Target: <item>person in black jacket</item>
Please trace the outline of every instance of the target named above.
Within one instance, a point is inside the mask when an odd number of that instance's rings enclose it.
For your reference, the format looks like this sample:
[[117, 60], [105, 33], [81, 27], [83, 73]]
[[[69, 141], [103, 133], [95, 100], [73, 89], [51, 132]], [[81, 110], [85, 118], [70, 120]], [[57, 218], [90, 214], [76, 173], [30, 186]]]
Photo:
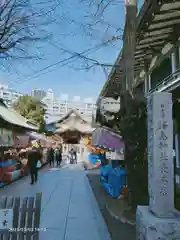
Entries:
[[59, 167], [61, 165], [62, 159], [62, 153], [61, 149], [57, 148], [55, 154], [57, 167]]
[[54, 168], [54, 150], [52, 147], [48, 149], [48, 154], [47, 152], [48, 156], [48, 161], [50, 165], [51, 168], [53, 166]]
[[77, 164], [77, 153], [76, 148], [73, 153], [74, 158], [73, 156], [74, 160], [74, 163]]
[[27, 163], [30, 171], [31, 179], [31, 184], [33, 184], [37, 182], [38, 178], [38, 173], [37, 164], [38, 160], [42, 159], [41, 158], [41, 154], [39, 149], [34, 147], [31, 147], [33, 148], [29, 150], [28, 155], [28, 161]]

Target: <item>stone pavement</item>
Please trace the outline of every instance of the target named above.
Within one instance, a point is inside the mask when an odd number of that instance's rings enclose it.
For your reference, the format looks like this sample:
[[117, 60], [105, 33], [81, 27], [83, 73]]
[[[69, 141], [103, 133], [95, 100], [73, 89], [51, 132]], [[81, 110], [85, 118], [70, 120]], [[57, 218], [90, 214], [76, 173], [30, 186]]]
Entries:
[[40, 240], [50, 240], [48, 239], [58, 240], [110, 240], [109, 234], [90, 186], [85, 171], [81, 165], [65, 165], [58, 170], [46, 168], [40, 171], [38, 184], [31, 186], [29, 183], [29, 177], [24, 178], [0, 190], [0, 195], [11, 196], [32, 196], [39, 192], [43, 193], [41, 221], [40, 227], [47, 230], [40, 232]]

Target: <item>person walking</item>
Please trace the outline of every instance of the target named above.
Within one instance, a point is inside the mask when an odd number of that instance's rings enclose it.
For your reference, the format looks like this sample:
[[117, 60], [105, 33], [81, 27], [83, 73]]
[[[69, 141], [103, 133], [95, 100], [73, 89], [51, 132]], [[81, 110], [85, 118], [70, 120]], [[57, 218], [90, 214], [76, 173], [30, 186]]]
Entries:
[[51, 168], [53, 166], [54, 168], [54, 149], [51, 147], [48, 151], [48, 161], [50, 165]]
[[28, 160], [27, 164], [29, 168], [30, 172], [31, 180], [31, 184], [33, 184], [37, 182], [38, 178], [38, 173], [37, 162], [40, 161], [42, 156], [41, 155], [40, 151], [37, 146], [36, 146], [33, 144], [32, 148], [29, 149], [27, 155]]
[[57, 147], [56, 151], [56, 155], [55, 153], [56, 159], [56, 163], [58, 168], [61, 164], [62, 160], [62, 153], [61, 149], [58, 149]]
[[74, 158], [73, 160], [74, 155], [73, 152], [74, 154], [74, 149], [72, 147], [71, 150], [69, 152], [69, 156], [70, 164], [73, 164], [74, 162]]
[[77, 153], [76, 148], [73, 153], [73, 155], [74, 163], [77, 164]]

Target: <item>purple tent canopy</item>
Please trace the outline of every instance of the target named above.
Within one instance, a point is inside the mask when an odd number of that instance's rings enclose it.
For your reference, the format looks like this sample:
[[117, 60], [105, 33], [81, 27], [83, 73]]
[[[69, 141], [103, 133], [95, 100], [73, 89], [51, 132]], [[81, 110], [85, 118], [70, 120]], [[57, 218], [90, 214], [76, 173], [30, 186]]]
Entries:
[[118, 150], [124, 149], [125, 146], [121, 136], [115, 133], [108, 129], [104, 128], [97, 128], [93, 131], [92, 136], [92, 145], [97, 146], [102, 146], [106, 148]]
[[32, 132], [28, 133], [28, 134], [32, 140], [44, 140], [45, 142], [46, 139], [44, 135], [33, 132]]

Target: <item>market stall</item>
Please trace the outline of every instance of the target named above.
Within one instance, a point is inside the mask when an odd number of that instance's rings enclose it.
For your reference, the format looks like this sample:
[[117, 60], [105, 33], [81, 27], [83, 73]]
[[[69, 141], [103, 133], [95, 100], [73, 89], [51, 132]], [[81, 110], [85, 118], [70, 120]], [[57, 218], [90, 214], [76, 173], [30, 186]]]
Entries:
[[93, 146], [90, 144], [87, 145], [88, 155], [88, 160], [91, 164], [92, 168], [98, 168], [101, 164], [100, 157], [101, 149]]
[[[29, 121], [15, 111], [10, 107], [4, 103], [4, 102], [1, 98], [0, 101], [0, 186], [3, 186], [15, 180], [20, 178], [23, 174], [23, 165], [18, 156], [19, 149], [25, 146], [21, 146], [20, 141], [20, 137], [17, 136], [25, 136], [27, 131], [36, 131], [38, 130], [37, 126], [35, 126], [28, 122]], [[22, 140], [21, 143], [23, 142]]]
[[105, 147], [106, 148], [111, 149], [115, 149], [119, 150], [124, 149], [124, 141], [123, 141], [121, 136], [118, 134], [114, 132], [111, 131], [113, 130], [106, 128], [108, 127], [99, 127], [94, 130], [92, 136], [92, 145], [94, 146], [98, 146], [100, 145]]
[[39, 143], [41, 147], [42, 153], [42, 161], [41, 159], [42, 165], [43, 165], [47, 163], [47, 148], [54, 146], [57, 143], [52, 139], [48, 138], [43, 134], [39, 134], [35, 132], [28, 132], [28, 134], [30, 138], [31, 142], [33, 140], [37, 140]]
[[30, 139], [30, 137], [28, 135], [24, 133], [25, 134], [19, 134], [13, 133], [14, 147], [14, 148], [19, 149], [25, 148], [29, 145]]
[[22, 171], [21, 172], [22, 165], [17, 156], [17, 151], [15, 147], [14, 135], [12, 131], [10, 130], [5, 129], [1, 128], [0, 131], [0, 185], [1, 187], [12, 181], [13, 181], [17, 179], [22, 176], [21, 175]]
[[[105, 188], [109, 195], [116, 198], [120, 196], [124, 187], [127, 185], [126, 180], [127, 171], [125, 170], [124, 165], [124, 152], [125, 146], [124, 142], [119, 134], [116, 133], [111, 131], [110, 129], [106, 128], [99, 127], [94, 130], [92, 136], [92, 145], [96, 147], [101, 149], [101, 151], [99, 158], [101, 162], [100, 171], [100, 175], [101, 181], [102, 181]], [[102, 151], [103, 149], [104, 151], [103, 153]]]

